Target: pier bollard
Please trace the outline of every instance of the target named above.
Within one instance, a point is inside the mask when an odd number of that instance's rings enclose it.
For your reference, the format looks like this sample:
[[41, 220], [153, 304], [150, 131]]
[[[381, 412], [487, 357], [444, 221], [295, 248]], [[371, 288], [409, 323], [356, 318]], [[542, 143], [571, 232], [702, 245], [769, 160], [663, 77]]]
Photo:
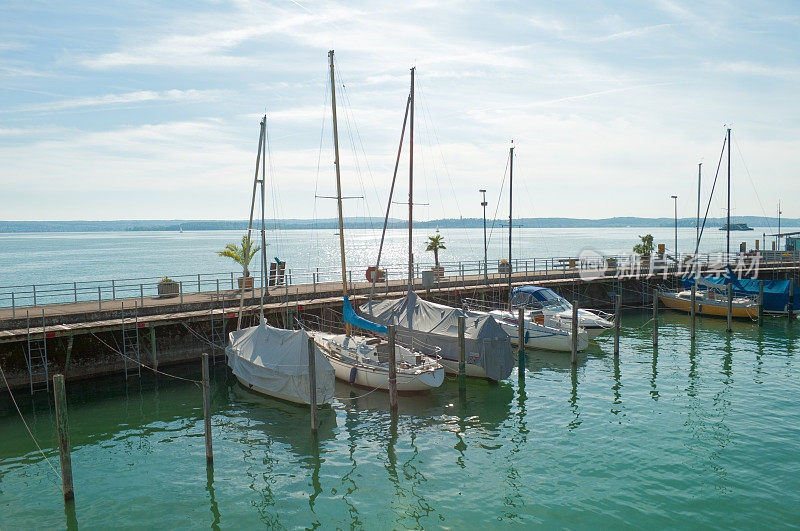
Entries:
[[204, 421], [205, 431], [205, 447], [207, 464], [213, 464], [213, 458], [211, 424], [211, 416], [209, 374], [209, 357], [208, 353], [202, 353], [202, 378], [203, 400]]
[[764, 289], [763, 280], [759, 280], [759, 287], [758, 306], [759, 304], [758, 313], [758, 326], [763, 326], [763, 291]]
[[458, 330], [459, 352], [458, 374], [459, 390], [461, 391], [465, 390], [466, 384], [466, 368], [465, 335], [465, 317], [461, 314], [458, 318]]
[[309, 396], [310, 414], [311, 430], [312, 434], [316, 434], [318, 428], [317, 409], [317, 384], [316, 386], [315, 352], [316, 348], [314, 338], [310, 335], [308, 338], [308, 360], [309, 382]]
[[55, 405], [57, 425], [57, 432], [61, 467], [62, 485], [63, 496], [65, 501], [70, 501], [74, 499], [74, 495], [71, 464], [70, 444], [68, 422], [68, 417], [64, 378], [63, 374], [57, 374], [53, 376]]
[[727, 327], [726, 332], [732, 332], [732, 303], [733, 295], [732, 284], [727, 284]]
[[696, 285], [693, 285], [691, 289], [691, 302], [690, 317], [691, 323], [690, 334], [690, 338], [693, 342], [696, 337]]
[[574, 299], [572, 307], [571, 334], [571, 365], [577, 365], [578, 339], [578, 331], [579, 327], [578, 325], [579, 303], [578, 299]]
[[621, 301], [622, 297], [621, 294], [617, 294], [616, 297], [615, 307], [614, 328], [614, 356], [618, 358], [619, 354], [620, 328], [621, 324], [620, 322], [621, 316]]
[[790, 279], [790, 288], [789, 295], [788, 308], [787, 317], [790, 319], [794, 319], [794, 279]]
[[391, 324], [388, 328], [389, 360], [389, 397], [390, 407], [392, 411], [397, 411], [398, 405], [397, 382], [396, 353], [396, 326]]
[[525, 338], [524, 315], [524, 309], [520, 306], [518, 314], [518, 370], [520, 378], [524, 378], [525, 372]]
[[658, 300], [658, 289], [653, 289], [653, 318], [652, 316], [653, 323], [653, 346], [654, 350], [658, 348]]

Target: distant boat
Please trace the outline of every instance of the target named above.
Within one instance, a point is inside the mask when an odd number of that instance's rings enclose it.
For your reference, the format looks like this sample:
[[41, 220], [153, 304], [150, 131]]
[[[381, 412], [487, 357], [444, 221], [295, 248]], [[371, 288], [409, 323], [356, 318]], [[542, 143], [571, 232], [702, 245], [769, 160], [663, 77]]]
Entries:
[[729, 226], [727, 223], [722, 225], [719, 230], [724, 231], [728, 230], [733, 231], [750, 231], [755, 230], [750, 227], [745, 223], [731, 223]]
[[181, 226], [179, 226], [179, 232], [182, 233], [183, 231]]

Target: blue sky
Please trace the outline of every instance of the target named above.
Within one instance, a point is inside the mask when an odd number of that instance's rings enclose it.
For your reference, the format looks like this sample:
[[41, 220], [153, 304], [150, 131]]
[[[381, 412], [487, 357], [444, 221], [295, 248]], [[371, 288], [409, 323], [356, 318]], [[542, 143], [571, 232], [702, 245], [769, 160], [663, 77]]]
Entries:
[[[248, 215], [260, 115], [267, 112], [270, 139], [269, 216], [298, 218], [331, 217], [334, 203], [314, 196], [334, 193], [327, 52], [336, 49], [340, 139], [344, 194], [365, 196], [346, 203], [346, 215], [381, 215], [385, 207], [409, 83], [409, 67], [416, 65], [415, 194], [419, 219], [481, 216], [479, 188], [487, 188], [491, 214], [500, 199], [499, 216], [506, 215], [505, 199], [500, 194], [511, 138], [515, 146], [515, 211], [520, 216], [608, 217], [613, 216], [672, 216], [672, 194], [679, 195], [679, 216], [692, 216], [695, 212], [697, 163], [704, 162], [705, 198], [717, 163], [726, 124], [733, 125], [733, 215], [774, 215], [778, 198], [782, 198], [784, 215], [798, 217], [800, 137], [797, 89], [800, 79], [800, 9], [795, 2], [661, 1], [647, 2], [462, 2], [429, 0], [384, 3], [376, 1], [343, 3], [288, 1], [132, 2], [5, 2], [0, 14], [0, 219], [243, 219]], [[719, 187], [711, 215], [724, 216], [724, 186]], [[406, 197], [407, 162], [403, 160], [397, 194]], [[392, 216], [404, 217], [404, 207], [395, 205]]]

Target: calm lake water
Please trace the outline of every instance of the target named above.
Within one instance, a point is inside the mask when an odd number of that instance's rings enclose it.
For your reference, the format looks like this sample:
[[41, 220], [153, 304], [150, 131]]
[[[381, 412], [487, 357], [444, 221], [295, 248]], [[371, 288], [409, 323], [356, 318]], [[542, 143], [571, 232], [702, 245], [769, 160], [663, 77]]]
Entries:
[[[215, 252], [240, 239], [244, 231], [197, 231], [193, 232], [129, 232], [0, 234], [0, 292], [7, 286], [136, 278], [223, 273], [228, 273], [236, 269], [231, 261], [217, 256]], [[534, 258], [576, 256], [582, 251], [591, 250], [606, 254], [629, 253], [641, 234], [653, 233], [656, 243], [665, 243], [670, 251], [674, 246], [674, 233], [672, 228], [561, 228], [543, 229], [524, 227], [514, 231], [513, 253], [516, 258]], [[277, 257], [287, 262], [287, 268], [312, 270], [317, 268], [330, 270], [332, 280], [340, 270], [339, 243], [335, 230], [286, 230], [268, 232], [268, 258]], [[446, 246], [439, 256], [442, 262], [475, 261], [483, 259], [483, 229], [440, 229]], [[380, 239], [380, 230], [345, 230], [348, 267], [360, 273], [376, 260]], [[407, 231], [396, 229], [388, 231], [381, 264], [407, 264]], [[507, 257], [507, 228], [489, 228], [489, 261]], [[436, 233], [435, 229], [415, 230], [414, 253], [417, 263], [428, 265], [433, 263], [432, 253], [425, 251], [427, 237]], [[700, 252], [720, 252], [725, 250], [725, 232], [712, 228], [705, 230]], [[757, 228], [751, 232], [731, 233], [731, 249], [736, 252], [740, 241], [746, 241], [749, 249], [755, 246], [755, 240], [775, 231], [767, 228]], [[695, 232], [694, 228], [680, 228], [678, 244], [679, 253], [688, 253], [694, 250]], [[403, 275], [404, 267], [398, 267], [399, 274]]]
[[[236, 384], [224, 365], [214, 366], [212, 397], [215, 463], [212, 474], [207, 473], [204, 456], [201, 391], [192, 383], [148, 375], [125, 383], [120, 377], [67, 384], [76, 500], [74, 513], [65, 514], [58, 478], [39, 454], [4, 392], [0, 397], [0, 528], [121, 527], [164, 528], [210, 527], [329, 528], [454, 528], [546, 526], [575, 528], [712, 527], [741, 528], [797, 526], [800, 521], [800, 388], [797, 362], [800, 324], [769, 318], [762, 329], [749, 322], [735, 322], [733, 335], [726, 334], [724, 320], [702, 318], [695, 346], [690, 345], [687, 316], [666, 312], [660, 323], [660, 349], [653, 355], [648, 314], [628, 313], [623, 318], [622, 351], [618, 363], [611, 354], [611, 338], [599, 338], [572, 371], [567, 354], [531, 353], [524, 380], [515, 375], [497, 385], [470, 380], [462, 403], [454, 380], [431, 393], [401, 398], [397, 420], [387, 412], [387, 394], [362, 390], [339, 384], [334, 406], [322, 412], [318, 442], [309, 437], [307, 409], [253, 394]], [[34, 403], [22, 390], [16, 394], [32, 431], [57, 469], [58, 459], [52, 403], [41, 393]], [[166, 370], [198, 379], [199, 365]]]

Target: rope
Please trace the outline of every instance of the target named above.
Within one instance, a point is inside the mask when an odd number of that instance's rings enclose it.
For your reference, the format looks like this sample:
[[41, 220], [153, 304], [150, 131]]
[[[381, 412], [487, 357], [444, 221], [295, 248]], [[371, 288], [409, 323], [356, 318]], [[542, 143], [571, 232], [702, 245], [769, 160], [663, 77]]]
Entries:
[[377, 388], [374, 388], [370, 391], [362, 395], [354, 397], [343, 398], [337, 397], [337, 399], [342, 400], [355, 400], [366, 396], [381, 388], [375, 387]]
[[145, 368], [150, 370], [156, 374], [158, 374], [176, 379], [193, 383], [196, 385], [202, 385], [202, 381], [178, 376], [167, 373], [164, 372], [149, 366], [124, 354], [110, 345], [91, 331], [91, 335], [112, 351], [129, 360]]
[[11, 390], [1, 365], [0, 367], [0, 374], [2, 377], [14, 405], [18, 413], [21, 420], [25, 427], [40, 453], [50, 467], [61, 481], [62, 477], [54, 467], [45, 454], [42, 449], [25, 420]]

